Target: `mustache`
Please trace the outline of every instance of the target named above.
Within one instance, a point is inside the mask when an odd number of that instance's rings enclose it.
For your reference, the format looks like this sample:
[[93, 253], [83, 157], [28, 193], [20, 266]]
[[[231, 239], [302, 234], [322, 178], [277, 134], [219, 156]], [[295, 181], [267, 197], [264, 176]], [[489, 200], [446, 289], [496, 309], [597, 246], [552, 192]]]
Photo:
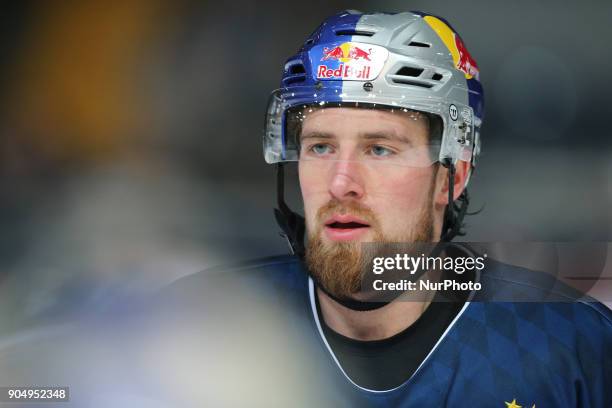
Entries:
[[367, 222], [371, 227], [375, 227], [379, 225], [377, 217], [372, 210], [368, 207], [352, 201], [343, 203], [335, 199], [333, 199], [317, 210], [317, 219], [321, 224], [333, 214], [340, 214], [345, 215], [349, 214], [360, 218]]

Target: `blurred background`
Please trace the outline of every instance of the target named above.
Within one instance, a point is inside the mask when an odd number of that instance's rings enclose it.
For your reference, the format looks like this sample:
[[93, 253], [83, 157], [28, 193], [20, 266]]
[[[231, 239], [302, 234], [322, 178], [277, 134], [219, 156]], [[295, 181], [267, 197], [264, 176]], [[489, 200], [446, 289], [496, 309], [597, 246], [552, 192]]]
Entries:
[[0, 39], [0, 180], [0, 329], [4, 336], [41, 321], [59, 319], [77, 304], [83, 309], [104, 307], [118, 297], [145, 294], [178, 278], [221, 263], [288, 252], [271, 214], [275, 201], [274, 168], [264, 163], [261, 148], [263, 115], [269, 93], [278, 86], [283, 63], [325, 17], [343, 9], [394, 11], [421, 10], [446, 17], [461, 35], [480, 68], [486, 99], [482, 157], [471, 185], [472, 209], [485, 208], [479, 215], [468, 218], [468, 241], [610, 241], [612, 237], [612, 143], [609, 74], [612, 70], [611, 35], [612, 3], [604, 1], [569, 2], [545, 1], [494, 2], [488, 1], [313, 1], [297, 4], [278, 1], [197, 2], [137, 0], [127, 1], [6, 2], [1, 6]]

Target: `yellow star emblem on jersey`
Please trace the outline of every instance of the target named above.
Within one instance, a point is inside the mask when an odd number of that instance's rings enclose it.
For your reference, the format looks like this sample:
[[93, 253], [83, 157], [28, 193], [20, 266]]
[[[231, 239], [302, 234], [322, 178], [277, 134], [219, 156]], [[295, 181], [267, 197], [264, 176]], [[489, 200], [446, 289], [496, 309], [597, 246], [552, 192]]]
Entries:
[[522, 406], [518, 405], [516, 401], [516, 398], [515, 398], [511, 401], [513, 402], [505, 402], [507, 408], [522, 408]]

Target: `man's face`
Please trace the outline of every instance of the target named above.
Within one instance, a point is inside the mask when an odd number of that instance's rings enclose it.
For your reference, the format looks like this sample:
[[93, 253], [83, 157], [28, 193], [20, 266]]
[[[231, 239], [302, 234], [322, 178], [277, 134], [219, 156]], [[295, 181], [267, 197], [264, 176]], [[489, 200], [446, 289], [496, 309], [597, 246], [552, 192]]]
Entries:
[[[348, 108], [327, 108], [309, 113], [303, 123], [299, 169], [300, 186], [303, 198], [308, 240], [306, 259], [311, 272], [329, 292], [339, 297], [348, 297], [359, 290], [363, 262], [360, 258], [360, 244], [366, 242], [409, 242], [433, 240], [434, 192], [436, 174], [427, 154], [428, 134], [429, 130], [426, 118], [414, 113], [393, 113], [381, 110]], [[403, 157], [413, 157], [409, 161]]]

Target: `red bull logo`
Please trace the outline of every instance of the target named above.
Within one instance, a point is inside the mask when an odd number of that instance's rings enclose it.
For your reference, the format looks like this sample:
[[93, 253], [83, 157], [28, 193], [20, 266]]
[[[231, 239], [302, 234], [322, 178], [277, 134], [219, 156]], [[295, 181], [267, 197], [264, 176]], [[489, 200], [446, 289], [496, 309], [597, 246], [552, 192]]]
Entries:
[[371, 48], [366, 51], [363, 49], [351, 43], [347, 42], [335, 47], [331, 48], [324, 47], [323, 51], [323, 55], [320, 61], [330, 60], [330, 59], [344, 62], [348, 62], [352, 60], [358, 60], [362, 59], [367, 61], [371, 61], [370, 56], [372, 50]]
[[470, 76], [478, 78], [479, 70], [477, 66], [476, 62], [471, 56], [467, 50], [463, 42], [460, 37], [455, 34], [455, 44], [458, 51], [459, 57], [456, 63], [457, 68]]
[[437, 34], [448, 49], [450, 51], [455, 67], [465, 73], [466, 78], [469, 79], [474, 77], [478, 80], [479, 72], [478, 66], [467, 50], [462, 40], [456, 33], [452, 31], [448, 25], [438, 18], [431, 16], [425, 16], [424, 19]]
[[352, 47], [349, 53], [349, 58], [355, 60], [364, 59], [368, 61], [372, 61], [369, 57], [371, 52], [370, 48], [367, 52], [358, 47]]
[[328, 59], [336, 60], [340, 60], [345, 57], [344, 56], [344, 52], [339, 45], [331, 49], [327, 48], [328, 47], [324, 48], [324, 53], [322, 59], [321, 57], [321, 61], [330, 60]]
[[381, 70], [388, 55], [388, 51], [385, 48], [371, 44], [349, 42], [345, 42], [336, 46], [330, 47], [323, 47], [319, 52], [320, 57], [316, 57], [322, 62], [316, 68], [316, 77], [322, 79], [363, 80], [370, 80], [375, 78]]
[[369, 66], [365, 66], [359, 69], [355, 69], [355, 68], [345, 64], [341, 64], [337, 69], [330, 68], [325, 65], [318, 65], [317, 78], [339, 78], [346, 79], [350, 78], [355, 79], [360, 79], [367, 80], [370, 75], [371, 69]]

